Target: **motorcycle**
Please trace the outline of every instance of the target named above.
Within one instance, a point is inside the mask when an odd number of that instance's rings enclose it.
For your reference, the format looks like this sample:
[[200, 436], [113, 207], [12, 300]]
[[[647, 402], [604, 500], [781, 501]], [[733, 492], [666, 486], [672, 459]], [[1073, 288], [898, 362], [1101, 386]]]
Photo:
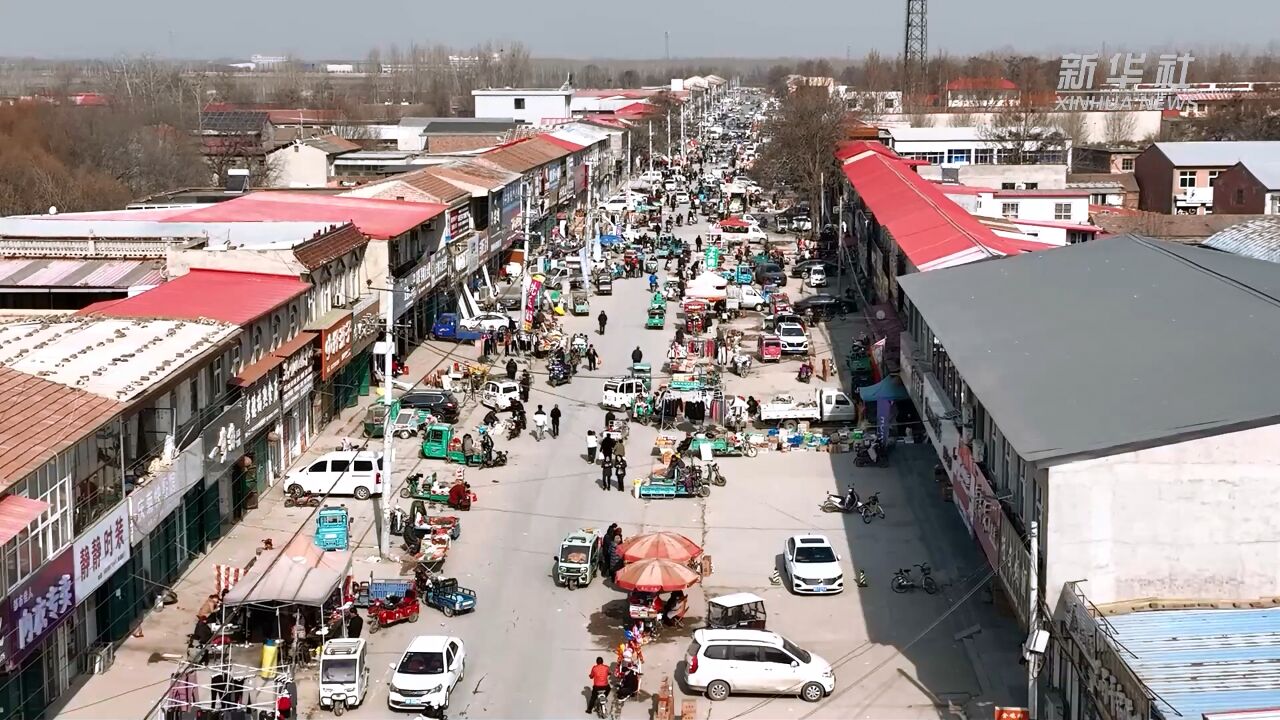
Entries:
[[888, 447], [878, 438], [871, 438], [861, 442], [856, 446], [855, 457], [855, 466], [860, 467], [871, 465], [882, 467], [888, 467]]
[[800, 382], [809, 383], [812, 376], [812, 367], [807, 361], [800, 366], [796, 379]]
[[860, 512], [861, 500], [851, 486], [850, 491], [853, 495], [852, 503], [846, 505], [846, 496], [841, 495], [828, 492], [826, 498], [820, 507], [823, 512], [845, 513]]
[[718, 486], [726, 486], [727, 480], [719, 470], [718, 463], [714, 462], [705, 463], [706, 473], [705, 478], [711, 485]]
[[750, 356], [739, 353], [732, 360], [732, 367], [735, 374], [741, 377], [746, 377], [750, 371], [752, 362]]
[[285, 494], [284, 503], [285, 507], [319, 507], [322, 502], [323, 496], [300, 490]]
[[482, 468], [491, 468], [502, 467], [506, 465], [508, 461], [508, 453], [505, 451], [494, 451], [485, 454], [480, 466]]
[[864, 524], [870, 524], [874, 518], [885, 519], [885, 513], [879, 502], [878, 493], [874, 493], [864, 502], [859, 502], [857, 509], [861, 514]]
[[911, 577], [911, 568], [900, 569], [896, 572], [891, 581], [891, 589], [897, 593], [903, 593], [916, 588], [922, 589], [928, 594], [936, 594], [939, 589], [938, 585], [931, 575], [931, 570], [927, 562], [913, 566], [920, 569], [922, 579], [918, 581]]

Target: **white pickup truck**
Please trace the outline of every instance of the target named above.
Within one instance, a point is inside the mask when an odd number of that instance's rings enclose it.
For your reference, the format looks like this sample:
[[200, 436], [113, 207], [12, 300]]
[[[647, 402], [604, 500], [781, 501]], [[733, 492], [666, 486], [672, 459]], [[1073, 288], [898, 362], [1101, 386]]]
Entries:
[[856, 407], [843, 391], [833, 388], [816, 388], [811, 398], [798, 400], [788, 395], [780, 395], [761, 405], [760, 410], [761, 419], [768, 422], [807, 420], [813, 422], [831, 423], [852, 422], [856, 420]]

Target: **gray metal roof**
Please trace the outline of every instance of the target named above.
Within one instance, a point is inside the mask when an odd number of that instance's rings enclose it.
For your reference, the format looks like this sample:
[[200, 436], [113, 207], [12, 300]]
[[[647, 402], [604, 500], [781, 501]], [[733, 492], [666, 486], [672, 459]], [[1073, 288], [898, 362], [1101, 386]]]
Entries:
[[1266, 190], [1275, 190], [1280, 189], [1280, 158], [1273, 160], [1259, 160], [1249, 159], [1241, 162], [1245, 167], [1258, 181]]
[[1159, 142], [1154, 145], [1176, 166], [1192, 167], [1196, 166], [1213, 167], [1228, 167], [1242, 161], [1265, 163], [1280, 162], [1280, 141], [1191, 141], [1187, 142]]
[[1136, 675], [1158, 698], [1155, 704], [1164, 717], [1200, 720], [1205, 713], [1280, 706], [1280, 608], [1256, 609], [1160, 610], [1108, 616], [1105, 621], [1115, 633], [1109, 633], [1127, 652], [1119, 651]]
[[1280, 385], [1272, 381], [1280, 354], [1280, 265], [1201, 248], [1127, 235], [1063, 248], [898, 278], [901, 287], [917, 308], [976, 397], [1023, 459], [1049, 465], [1280, 422]]
[[1280, 263], [1280, 216], [1259, 217], [1236, 224], [1209, 237], [1202, 243], [1207, 247], [1237, 255], [1276, 263]]

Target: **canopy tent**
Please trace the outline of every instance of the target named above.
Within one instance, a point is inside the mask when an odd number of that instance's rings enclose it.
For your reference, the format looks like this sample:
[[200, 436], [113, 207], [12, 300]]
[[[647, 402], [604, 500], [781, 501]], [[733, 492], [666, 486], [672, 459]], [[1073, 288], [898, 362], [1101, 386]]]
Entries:
[[685, 298], [699, 298], [714, 302], [727, 298], [727, 290], [728, 280], [718, 273], [710, 272], [705, 272], [688, 283], [685, 293]]
[[260, 557], [253, 570], [236, 584], [224, 600], [225, 606], [252, 605], [288, 605], [321, 606], [348, 575], [352, 556], [349, 551], [325, 551], [316, 547], [310, 535], [298, 535], [285, 547], [272, 555]]
[[622, 238], [620, 236], [611, 234], [601, 234], [598, 239], [601, 246], [607, 247], [622, 242]]
[[720, 227], [725, 228], [730, 228], [747, 229], [751, 226], [744, 220], [737, 216], [732, 216], [719, 222]]
[[723, 289], [728, 285], [728, 280], [719, 273], [709, 271], [705, 271], [689, 282], [689, 286], [702, 286]]
[[907, 399], [909, 396], [905, 387], [896, 376], [890, 376], [873, 385], [860, 387], [858, 391], [861, 398], [864, 402], [883, 401], [897, 401]]

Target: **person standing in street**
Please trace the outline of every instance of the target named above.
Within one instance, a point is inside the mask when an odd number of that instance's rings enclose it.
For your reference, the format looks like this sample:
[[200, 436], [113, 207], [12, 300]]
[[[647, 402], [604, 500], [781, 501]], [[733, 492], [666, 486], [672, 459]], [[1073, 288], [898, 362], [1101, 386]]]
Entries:
[[518, 367], [514, 359], [509, 359], [505, 367], [507, 378], [515, 381]]
[[597, 436], [593, 430], [589, 430], [586, 437], [587, 456], [587, 460], [590, 464], [594, 464], [596, 461], [596, 457], [599, 445]]
[[520, 382], [520, 398], [522, 402], [528, 402], [530, 394], [532, 378], [528, 369], [527, 368], [521, 373]]
[[606, 492], [611, 489], [611, 477], [613, 469], [613, 463], [610, 457], [605, 456], [601, 464], [601, 488]]
[[549, 414], [551, 425], [551, 433], [553, 438], [558, 438], [560, 426], [561, 412], [557, 404], [555, 404]]
[[605, 435], [603, 439], [599, 442], [601, 452], [605, 462], [609, 462], [612, 458], [616, 444], [616, 440], [610, 435]]
[[599, 357], [597, 352], [593, 344], [589, 344], [586, 354], [586, 358], [588, 363], [588, 367], [589, 371], [595, 371], [598, 365]]
[[602, 310], [598, 315], [597, 319], [598, 323], [599, 333], [601, 335], [605, 334], [606, 326], [608, 319], [608, 317], [604, 311]]
[[[625, 476], [627, 468], [627, 462], [624, 456], [619, 455], [614, 462], [614, 467], [618, 491], [625, 491], [624, 482], [625, 484]], [[608, 485], [606, 478], [606, 490]]]
[[638, 346], [636, 346], [631, 355], [632, 360], [634, 364], [638, 364], [642, 362], [643, 356], [642, 349]]

